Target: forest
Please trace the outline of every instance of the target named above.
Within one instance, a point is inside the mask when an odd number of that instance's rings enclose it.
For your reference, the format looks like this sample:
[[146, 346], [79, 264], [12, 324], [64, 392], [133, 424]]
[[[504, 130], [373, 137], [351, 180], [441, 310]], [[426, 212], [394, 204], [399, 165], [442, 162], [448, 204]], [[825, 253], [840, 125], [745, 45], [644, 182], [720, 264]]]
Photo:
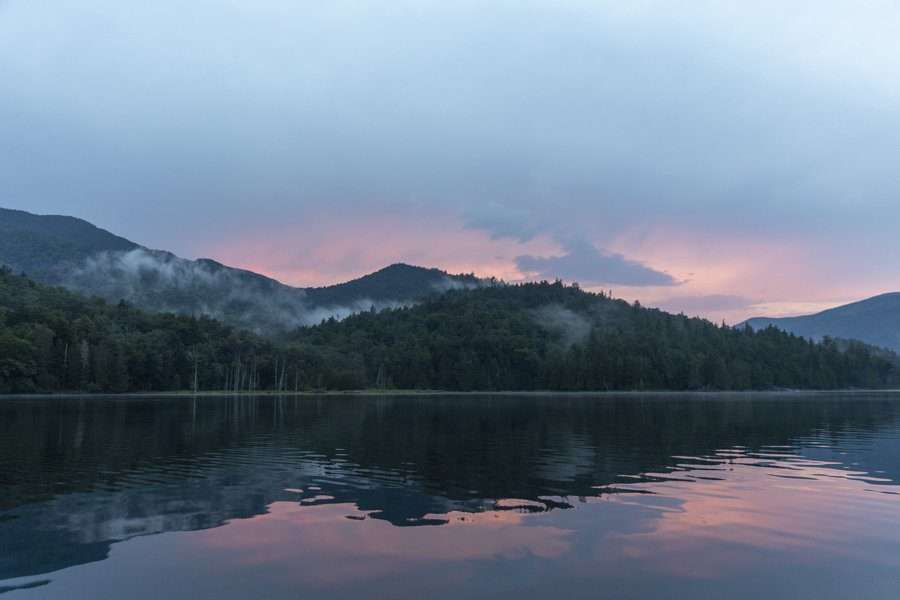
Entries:
[[494, 285], [435, 294], [410, 307], [367, 312], [266, 338], [207, 318], [144, 312], [124, 302], [112, 304], [41, 284], [7, 270], [0, 270], [0, 393], [68, 392], [261, 391], [306, 391], [363, 389], [476, 390], [735, 390], [873, 388], [895, 385], [899, 381], [896, 355], [858, 342], [827, 339], [817, 343], [771, 328], [757, 331], [714, 324], [706, 320], [670, 314], [556, 282]]

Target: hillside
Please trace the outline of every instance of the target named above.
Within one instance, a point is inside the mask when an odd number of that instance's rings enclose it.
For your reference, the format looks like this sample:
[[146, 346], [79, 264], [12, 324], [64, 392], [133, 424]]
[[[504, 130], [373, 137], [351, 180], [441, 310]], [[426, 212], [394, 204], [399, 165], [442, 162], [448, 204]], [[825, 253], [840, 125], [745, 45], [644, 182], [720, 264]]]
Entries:
[[314, 305], [325, 306], [337, 306], [349, 304], [363, 298], [375, 302], [387, 303], [401, 299], [418, 299], [433, 292], [442, 292], [454, 289], [475, 288], [482, 284], [481, 280], [473, 275], [449, 275], [444, 271], [434, 268], [425, 268], [398, 263], [351, 281], [327, 287], [305, 288], [308, 300]]
[[774, 329], [758, 332], [717, 326], [703, 319], [674, 315], [556, 283], [545, 282], [512, 286], [494, 286], [465, 291], [451, 291], [404, 310], [357, 314], [341, 322], [331, 322], [297, 331], [294, 341], [341, 356], [356, 384], [406, 388], [603, 390], [608, 389], [664, 389], [671, 390], [872, 387], [893, 381], [895, 359], [860, 343], [827, 341], [817, 344]]
[[0, 263], [41, 283], [56, 285], [90, 296], [96, 296], [113, 303], [123, 300], [146, 310], [208, 317], [263, 334], [278, 334], [300, 326], [315, 324], [331, 317], [340, 318], [362, 311], [407, 305], [429, 295], [453, 288], [478, 285], [479, 280], [473, 276], [455, 276], [439, 270], [399, 264], [346, 283], [320, 288], [296, 288], [259, 274], [230, 267], [209, 259], [189, 260], [164, 251], [148, 249], [77, 218], [58, 216], [40, 216], [21, 211], [0, 208]]
[[749, 389], [879, 387], [897, 383], [896, 357], [887, 358], [856, 342], [840, 347], [833, 342], [816, 344], [774, 329], [757, 332], [716, 326], [707, 321], [668, 314], [554, 283], [483, 287], [431, 296], [412, 307], [364, 313], [298, 330], [280, 343], [204, 318], [148, 313], [125, 304], [114, 305], [44, 285], [0, 269], [0, 392], [70, 391], [289, 390], [386, 388], [465, 390]]
[[826, 336], [845, 339], [854, 339], [900, 353], [900, 293], [887, 293], [864, 300], [827, 310], [813, 315], [784, 318], [753, 318], [743, 323], [757, 330], [772, 326], [791, 333], [818, 341]]
[[103, 252], [126, 252], [138, 248], [137, 244], [94, 226], [86, 221], [72, 217], [51, 215], [41, 216], [22, 211], [0, 208], [0, 264], [4, 264], [19, 272], [24, 272], [41, 281], [58, 282], [63, 279], [67, 270], [90, 256]]

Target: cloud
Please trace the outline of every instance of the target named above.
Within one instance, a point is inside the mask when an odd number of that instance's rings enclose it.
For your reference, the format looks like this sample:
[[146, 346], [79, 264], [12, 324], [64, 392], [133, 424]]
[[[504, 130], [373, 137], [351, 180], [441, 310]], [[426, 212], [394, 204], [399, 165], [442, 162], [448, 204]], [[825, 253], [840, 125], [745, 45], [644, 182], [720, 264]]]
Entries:
[[[362, 297], [339, 304], [317, 305], [310, 301], [305, 290], [284, 285], [276, 281], [243, 270], [226, 267], [212, 260], [187, 260], [165, 252], [138, 248], [123, 252], [102, 252], [89, 257], [66, 273], [61, 283], [67, 287], [116, 302], [121, 299], [158, 312], [176, 312], [198, 316], [203, 315], [262, 333], [280, 332], [302, 326], [313, 325], [331, 318], [340, 320], [359, 312], [400, 308], [414, 304], [413, 299], [374, 300]], [[447, 277], [439, 286], [448, 290], [455, 282]]]
[[[347, 220], [408, 209], [446, 229], [462, 217], [468, 227], [507, 241], [585, 239], [609, 250], [589, 262], [620, 279], [656, 279], [626, 257], [649, 254], [617, 246], [618, 238], [655, 227], [682, 232], [694, 248], [703, 248], [711, 236], [791, 243], [818, 251], [802, 268], [809, 273], [808, 293], [822, 297], [851, 280], [855, 289], [882, 287], [900, 272], [900, 247], [893, 243], [900, 223], [897, 201], [896, 132], [900, 126], [899, 5], [889, 0], [862, 3], [757, 1], [752, 3], [620, 1], [419, 2], [404, 0], [388, 3], [194, 0], [127, 3], [114, 0], [11, 1], [0, 4], [0, 140], [0, 172], [6, 205], [35, 212], [75, 214], [139, 242], [187, 256], [207, 256], [213, 246], [235, 245], [257, 231], [268, 231], [273, 244], [292, 249], [310, 239], [331, 238], [353, 247], [341, 269], [358, 273], [369, 266], [373, 243], [347, 234]], [[412, 227], [383, 237], [406, 239], [403, 261], [432, 251]], [[766, 289], [773, 272], [760, 268], [739, 290]], [[649, 262], [682, 273], [704, 271], [703, 257], [682, 268], [656, 258]], [[339, 278], [337, 267], [317, 266], [321, 283]], [[318, 216], [327, 211], [341, 218], [325, 230]], [[551, 263], [523, 258], [524, 264], [553, 271]], [[510, 255], [548, 256], [543, 250], [520, 249]]]
[[516, 263], [521, 272], [543, 279], [552, 279], [559, 278], [589, 284], [616, 284], [630, 286], [675, 286], [681, 283], [669, 274], [652, 268], [618, 254], [602, 251], [586, 241], [578, 240], [568, 243], [564, 255], [547, 257], [527, 255], [516, 257]]
[[491, 201], [472, 208], [466, 212], [464, 222], [466, 227], [488, 231], [493, 239], [509, 238], [524, 242], [533, 239], [543, 228], [536, 223], [529, 210], [506, 205], [495, 201]]

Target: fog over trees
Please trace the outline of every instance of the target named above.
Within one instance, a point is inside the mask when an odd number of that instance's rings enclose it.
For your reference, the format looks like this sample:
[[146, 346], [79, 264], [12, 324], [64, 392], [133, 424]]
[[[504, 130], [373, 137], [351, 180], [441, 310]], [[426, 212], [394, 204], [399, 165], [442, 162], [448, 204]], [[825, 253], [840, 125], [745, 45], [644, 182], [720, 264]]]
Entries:
[[756, 331], [718, 326], [707, 321], [645, 308], [557, 282], [490, 286], [437, 293], [414, 306], [362, 313], [266, 338], [205, 317], [146, 313], [124, 302], [112, 304], [37, 283], [4, 269], [0, 273], [0, 392], [105, 392], [219, 390], [229, 391], [362, 389], [525, 390], [670, 390], [879, 387], [897, 382], [896, 356], [860, 343], [826, 339], [818, 344], [772, 328]]

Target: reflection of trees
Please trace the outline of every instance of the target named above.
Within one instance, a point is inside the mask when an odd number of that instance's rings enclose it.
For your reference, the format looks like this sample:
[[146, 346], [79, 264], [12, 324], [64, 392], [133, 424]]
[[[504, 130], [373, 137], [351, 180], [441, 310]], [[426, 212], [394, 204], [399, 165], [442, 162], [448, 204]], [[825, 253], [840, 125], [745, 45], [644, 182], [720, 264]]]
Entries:
[[815, 439], [851, 452], [856, 469], [876, 471], [895, 482], [900, 480], [900, 467], [889, 454], [867, 451], [883, 427], [897, 428], [898, 404], [879, 397], [854, 398], [789, 396], [750, 400], [743, 396], [674, 398], [635, 395], [615, 398], [541, 397], [425, 397], [221, 398], [146, 400], [13, 401], [0, 406], [0, 503], [1, 579], [38, 573], [105, 558], [110, 543], [138, 535], [216, 527], [228, 520], [261, 514], [275, 500], [348, 503], [396, 525], [440, 524], [430, 515], [495, 508], [496, 499], [515, 498], [541, 502], [528, 510], [566, 507], [565, 497], [597, 495], [597, 487], [617, 483], [622, 475], [667, 472], [677, 468], [678, 456], [709, 456], [719, 449], [743, 445], [751, 450], [783, 445], [801, 446]]

